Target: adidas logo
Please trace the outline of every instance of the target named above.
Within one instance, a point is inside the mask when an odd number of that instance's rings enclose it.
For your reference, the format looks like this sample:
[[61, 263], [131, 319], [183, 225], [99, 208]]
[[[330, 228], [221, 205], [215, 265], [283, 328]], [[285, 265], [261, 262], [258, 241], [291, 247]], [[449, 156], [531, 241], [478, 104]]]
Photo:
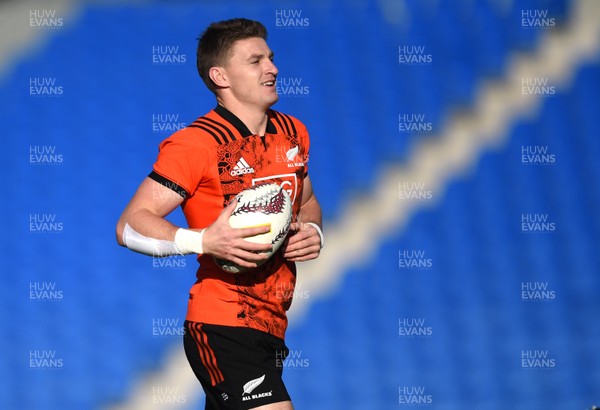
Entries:
[[233, 176], [238, 176], [246, 174], [254, 173], [255, 172], [254, 168], [251, 167], [243, 157], [242, 158], [241, 156], [236, 165], [230, 173]]

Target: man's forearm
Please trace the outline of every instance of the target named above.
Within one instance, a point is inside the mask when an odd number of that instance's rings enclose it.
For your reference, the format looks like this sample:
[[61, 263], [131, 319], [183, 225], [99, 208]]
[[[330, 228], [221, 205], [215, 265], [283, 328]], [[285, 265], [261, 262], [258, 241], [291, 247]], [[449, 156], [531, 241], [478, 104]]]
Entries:
[[322, 228], [322, 213], [321, 208], [315, 196], [311, 196], [307, 202], [301, 206], [298, 217], [298, 221], [304, 223], [309, 223], [309, 222], [317, 224], [318, 226]]
[[199, 253], [203, 253], [202, 243], [203, 233], [180, 228], [161, 217], [153, 214], [149, 211], [144, 209], [140, 209], [135, 212], [130, 214], [125, 213], [119, 222], [120, 228], [117, 234], [117, 239], [120, 244], [134, 251], [151, 256], [160, 257], [182, 254]]

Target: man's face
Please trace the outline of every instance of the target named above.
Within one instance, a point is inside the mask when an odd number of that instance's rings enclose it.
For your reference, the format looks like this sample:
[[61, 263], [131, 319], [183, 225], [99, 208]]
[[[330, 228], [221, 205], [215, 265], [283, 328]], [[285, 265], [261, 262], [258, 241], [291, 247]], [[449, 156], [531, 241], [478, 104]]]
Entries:
[[273, 53], [262, 38], [250, 38], [236, 41], [233, 45], [231, 55], [224, 68], [229, 81], [230, 91], [235, 98], [244, 105], [267, 109], [279, 99], [276, 90], [276, 78], [278, 71], [273, 62]]

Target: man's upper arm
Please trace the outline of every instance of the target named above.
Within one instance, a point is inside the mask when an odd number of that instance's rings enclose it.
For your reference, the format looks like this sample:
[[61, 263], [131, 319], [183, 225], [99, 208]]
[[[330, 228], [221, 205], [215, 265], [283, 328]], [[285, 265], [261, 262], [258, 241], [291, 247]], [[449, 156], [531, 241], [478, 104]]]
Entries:
[[132, 199], [132, 203], [136, 205], [147, 209], [154, 214], [161, 217], [166, 216], [182, 203], [184, 198], [179, 194], [170, 188], [161, 184], [150, 178], [146, 178], [140, 185], [136, 193]]
[[131, 216], [140, 210], [147, 211], [156, 216], [161, 217], [165, 217], [183, 202], [183, 197], [171, 189], [159, 183], [152, 179], [147, 177], [143, 181], [122, 214], [117, 225], [117, 235], [121, 236], [125, 225]]

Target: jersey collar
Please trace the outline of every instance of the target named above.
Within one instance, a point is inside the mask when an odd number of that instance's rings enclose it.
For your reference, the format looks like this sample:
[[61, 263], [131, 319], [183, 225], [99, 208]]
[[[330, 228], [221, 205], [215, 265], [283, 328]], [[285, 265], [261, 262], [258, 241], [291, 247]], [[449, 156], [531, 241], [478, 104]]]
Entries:
[[[233, 126], [234, 126], [243, 138], [254, 135], [242, 121], [234, 114], [223, 106], [218, 104], [214, 111]], [[275, 125], [271, 121], [270, 109], [268, 112], [267, 124], [265, 133], [270, 134], [276, 134], [277, 132]]]

